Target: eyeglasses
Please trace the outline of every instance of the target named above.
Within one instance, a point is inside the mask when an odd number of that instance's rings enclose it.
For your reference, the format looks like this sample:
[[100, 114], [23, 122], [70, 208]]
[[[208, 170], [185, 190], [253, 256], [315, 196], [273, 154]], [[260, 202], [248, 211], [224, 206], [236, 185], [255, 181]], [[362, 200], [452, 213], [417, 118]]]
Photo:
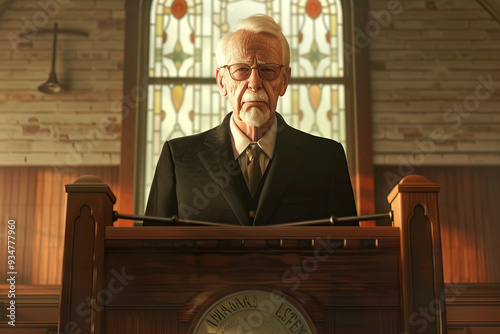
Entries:
[[250, 65], [242, 63], [237, 63], [239, 64], [225, 65], [219, 68], [227, 68], [232, 79], [239, 81], [243, 81], [248, 79], [251, 75], [252, 69], [257, 68], [259, 75], [263, 80], [270, 81], [275, 80], [279, 76], [281, 69], [285, 65], [271, 64], [263, 64], [256, 67], [251, 67]]

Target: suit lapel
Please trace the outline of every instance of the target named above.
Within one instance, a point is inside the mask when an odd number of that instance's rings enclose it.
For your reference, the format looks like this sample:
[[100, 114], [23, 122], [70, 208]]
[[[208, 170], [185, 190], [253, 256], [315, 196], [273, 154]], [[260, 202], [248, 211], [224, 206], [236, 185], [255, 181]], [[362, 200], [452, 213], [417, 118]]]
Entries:
[[278, 130], [276, 139], [275, 150], [272, 161], [269, 166], [269, 171], [261, 193], [256, 213], [254, 225], [265, 225], [267, 222], [279, 201], [291, 182], [295, 181], [299, 169], [304, 162], [307, 152], [300, 149], [301, 142], [295, 139], [292, 133], [293, 130], [288, 126], [280, 115], [276, 114], [278, 118]]
[[231, 116], [230, 112], [219, 126], [209, 132], [205, 141], [206, 149], [197, 154], [211, 177], [218, 186], [222, 194], [234, 213], [237, 217], [241, 225], [251, 225], [252, 223], [246, 211], [245, 204], [245, 195], [246, 187], [242, 187], [242, 177], [241, 168], [237, 160], [234, 159], [231, 142], [229, 123]]

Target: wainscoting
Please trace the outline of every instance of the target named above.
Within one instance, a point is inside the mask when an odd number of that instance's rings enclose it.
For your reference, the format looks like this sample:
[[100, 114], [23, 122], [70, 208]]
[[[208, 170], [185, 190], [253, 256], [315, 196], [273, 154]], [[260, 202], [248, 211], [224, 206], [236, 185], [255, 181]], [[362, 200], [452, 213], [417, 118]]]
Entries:
[[[500, 243], [497, 239], [500, 235], [500, 166], [488, 167], [448, 167], [416, 167], [412, 173], [424, 175], [431, 181], [440, 185], [441, 189], [438, 196], [443, 255], [444, 283], [487, 283], [500, 284]], [[376, 211], [381, 213], [390, 210], [387, 201], [387, 194], [393, 186], [392, 181], [401, 178], [401, 166], [376, 166], [375, 171]]]
[[[500, 284], [446, 284], [446, 303], [449, 334], [498, 334], [500, 330], [500, 322], [497, 317], [500, 312]], [[59, 286], [47, 286], [45, 287], [20, 287], [22, 293], [16, 297], [17, 313], [16, 330], [8, 325], [5, 312], [8, 302], [5, 289], [0, 289], [0, 331], [5, 334], [18, 334], [22, 333], [37, 334], [55, 334], [57, 330], [57, 322], [59, 313]], [[433, 321], [432, 304], [426, 311], [429, 321]], [[425, 324], [418, 324], [417, 331]]]
[[[116, 165], [111, 167], [81, 167], [68, 169], [63, 171], [50, 167], [0, 167], [0, 231], [7, 231], [8, 220], [14, 220], [16, 224], [16, 266], [18, 271], [17, 284], [32, 285], [57, 285], [61, 283], [62, 257], [64, 238], [65, 214], [65, 185], [72, 183], [80, 176], [90, 174], [99, 177], [115, 191], [118, 191], [118, 177], [119, 169]], [[0, 269], [2, 273], [7, 272], [7, 262], [2, 260], [7, 258], [7, 247], [0, 247]]]
[[[423, 167], [415, 169], [414, 173], [423, 175], [433, 182], [440, 184], [439, 203], [443, 252], [444, 275], [448, 290], [446, 298], [449, 333], [491, 334], [500, 332], [500, 322], [497, 317], [500, 312], [500, 242], [496, 240], [500, 233], [500, 219], [497, 211], [500, 200], [500, 167]], [[74, 168], [62, 174], [50, 167], [1, 167], [0, 172], [0, 229], [5, 232], [8, 219], [16, 220], [16, 251], [18, 275], [16, 297], [17, 314], [15, 334], [26, 333], [55, 333], [57, 325], [63, 242], [65, 199], [64, 185], [74, 182], [79, 176], [89, 174], [96, 175], [109, 185], [115, 193], [119, 193], [118, 177], [119, 167], [88, 167]], [[376, 213], [389, 212], [386, 196], [392, 187], [402, 176], [398, 166], [375, 166]], [[13, 328], [7, 324], [6, 306], [8, 289], [6, 285], [0, 285], [0, 332], [9, 334]], [[6, 259], [6, 250], [3, 246], [0, 250], [0, 258]], [[7, 273], [5, 261], [0, 261], [0, 270]]]

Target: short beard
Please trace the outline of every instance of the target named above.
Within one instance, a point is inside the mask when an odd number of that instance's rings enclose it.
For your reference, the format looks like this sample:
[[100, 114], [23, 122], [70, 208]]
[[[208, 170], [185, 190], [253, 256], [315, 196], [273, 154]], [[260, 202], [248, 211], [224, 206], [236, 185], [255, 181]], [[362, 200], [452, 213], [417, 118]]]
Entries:
[[260, 127], [270, 119], [270, 110], [266, 108], [265, 110], [262, 110], [257, 107], [250, 107], [245, 111], [240, 114], [240, 117], [243, 122], [252, 127]]

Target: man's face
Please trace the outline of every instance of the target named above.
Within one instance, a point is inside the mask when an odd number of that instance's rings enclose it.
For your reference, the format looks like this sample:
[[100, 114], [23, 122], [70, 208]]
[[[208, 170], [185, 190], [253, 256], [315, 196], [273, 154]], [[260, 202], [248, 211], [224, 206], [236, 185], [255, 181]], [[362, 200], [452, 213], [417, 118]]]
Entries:
[[244, 63], [254, 67], [249, 78], [242, 81], [233, 80], [225, 67], [217, 70], [217, 80], [220, 92], [223, 96], [227, 96], [235, 117], [251, 126], [258, 127], [269, 120], [273, 119], [276, 109], [278, 98], [285, 93], [290, 75], [290, 69], [281, 69], [278, 77], [271, 81], [263, 80], [260, 76], [257, 69], [258, 65], [271, 63], [275, 64], [282, 65], [282, 52], [280, 42], [275, 38], [266, 34], [243, 31], [236, 31], [228, 43], [228, 54], [226, 54], [226, 63], [229, 65], [240, 63]]

